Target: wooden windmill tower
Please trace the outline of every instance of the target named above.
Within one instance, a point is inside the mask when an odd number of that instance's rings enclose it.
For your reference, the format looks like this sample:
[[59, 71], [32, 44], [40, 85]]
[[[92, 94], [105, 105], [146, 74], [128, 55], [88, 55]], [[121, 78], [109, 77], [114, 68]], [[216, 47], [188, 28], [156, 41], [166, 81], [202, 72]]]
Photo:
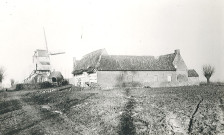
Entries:
[[43, 29], [44, 31], [45, 42], [46, 46], [46, 50], [44, 50], [38, 49], [34, 51], [33, 60], [34, 69], [28, 78], [25, 79], [24, 82], [31, 82], [36, 83], [41, 82], [48, 81], [48, 77], [50, 74], [52, 70], [52, 67], [50, 59], [50, 55], [56, 55], [63, 54], [66, 52], [50, 53], [48, 50], [47, 41], [45, 31], [45, 29]]

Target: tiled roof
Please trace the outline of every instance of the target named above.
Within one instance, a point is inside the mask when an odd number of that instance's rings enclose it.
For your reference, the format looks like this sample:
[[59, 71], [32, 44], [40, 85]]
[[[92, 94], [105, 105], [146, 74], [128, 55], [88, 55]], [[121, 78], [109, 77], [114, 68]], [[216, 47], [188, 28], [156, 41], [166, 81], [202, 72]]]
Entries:
[[100, 49], [100, 50], [95, 51], [88, 54], [83, 57], [80, 61], [76, 61], [75, 71], [76, 70], [85, 70], [89, 68], [89, 67], [93, 67], [95, 68], [97, 64], [98, 63], [100, 58], [103, 53], [104, 49]]
[[174, 71], [175, 69], [174, 65], [172, 63], [175, 57], [175, 54], [170, 54], [166, 55], [163, 55], [156, 58], [153, 56], [130, 56], [114, 55], [102, 56], [100, 63], [97, 69], [103, 71], [107, 70], [108, 71], [117, 71], [115, 70], [121, 71], [125, 70], [126, 71], [137, 71], [141, 70], [158, 71]]
[[92, 72], [93, 70], [93, 69], [97, 68], [97, 65], [99, 65], [99, 61], [101, 56], [104, 54], [106, 54], [106, 50], [104, 49], [99, 49], [101, 50], [97, 50], [88, 54], [84, 56], [83, 57], [81, 60], [77, 61], [76, 62], [75, 68], [74, 69], [72, 73], [72, 74], [76, 75], [78, 74], [82, 74], [82, 72]]
[[159, 57], [149, 56], [136, 56], [116, 55], [104, 55], [105, 50], [101, 49], [88, 54], [84, 56], [81, 60], [76, 62], [76, 65], [73, 72], [71, 72], [75, 75], [80, 74], [82, 74], [82, 72], [92, 72], [94, 68], [100, 71], [142, 71], [140, 70], [149, 71], [174, 71], [176, 70], [173, 64], [173, 60], [174, 60], [176, 54], [174, 53], [165, 55], [157, 56]]
[[191, 70], [188, 70], [188, 77], [199, 77], [198, 73], [193, 69], [189, 69]]

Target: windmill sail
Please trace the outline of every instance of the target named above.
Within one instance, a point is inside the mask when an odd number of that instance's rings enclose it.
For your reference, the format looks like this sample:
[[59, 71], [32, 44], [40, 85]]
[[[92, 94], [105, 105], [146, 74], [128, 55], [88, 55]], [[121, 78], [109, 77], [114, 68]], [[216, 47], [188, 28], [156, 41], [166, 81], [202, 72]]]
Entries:
[[44, 35], [46, 48], [46, 49], [48, 53], [48, 48], [46, 35], [44, 27], [43, 26]]
[[49, 53], [49, 55], [56, 55], [61, 54], [65, 54], [65, 52], [60, 52], [58, 53]]

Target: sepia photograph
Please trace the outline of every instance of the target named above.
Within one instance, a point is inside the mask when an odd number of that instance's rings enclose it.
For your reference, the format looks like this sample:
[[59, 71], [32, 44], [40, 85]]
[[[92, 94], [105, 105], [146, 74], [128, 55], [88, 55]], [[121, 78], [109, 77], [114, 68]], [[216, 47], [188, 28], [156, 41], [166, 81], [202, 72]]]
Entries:
[[224, 0], [78, 0], [0, 0], [0, 135], [224, 135], [224, 22]]

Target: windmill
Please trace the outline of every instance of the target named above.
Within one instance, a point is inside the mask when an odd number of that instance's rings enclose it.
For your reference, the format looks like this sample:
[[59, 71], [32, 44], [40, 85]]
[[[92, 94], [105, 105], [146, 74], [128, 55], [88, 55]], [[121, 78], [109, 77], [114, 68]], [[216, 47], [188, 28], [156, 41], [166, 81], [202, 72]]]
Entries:
[[33, 70], [29, 77], [24, 80], [24, 82], [34, 82], [34, 83], [46, 81], [48, 80], [48, 76], [49, 76], [52, 70], [51, 62], [50, 59], [50, 55], [55, 55], [64, 54], [65, 52], [50, 53], [48, 50], [47, 40], [46, 37], [45, 30], [43, 27], [45, 41], [46, 49], [47, 50], [37, 49], [34, 51], [33, 60], [34, 69]]

